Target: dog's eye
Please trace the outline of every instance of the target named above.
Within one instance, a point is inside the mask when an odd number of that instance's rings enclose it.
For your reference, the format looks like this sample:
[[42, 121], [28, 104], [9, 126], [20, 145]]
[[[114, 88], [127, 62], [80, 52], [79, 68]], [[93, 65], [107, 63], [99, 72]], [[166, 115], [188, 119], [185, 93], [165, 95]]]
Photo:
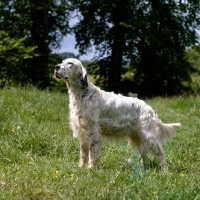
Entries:
[[74, 63], [71, 62], [69, 62], [67, 63], [72, 65]]

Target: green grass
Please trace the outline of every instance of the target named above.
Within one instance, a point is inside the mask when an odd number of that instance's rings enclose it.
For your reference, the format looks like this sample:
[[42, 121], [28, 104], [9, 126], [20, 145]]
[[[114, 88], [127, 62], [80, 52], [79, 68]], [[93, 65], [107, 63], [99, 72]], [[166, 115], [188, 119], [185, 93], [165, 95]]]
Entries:
[[[60, 199], [73, 200], [110, 200], [123, 199], [127, 200], [131, 199], [160, 199], [164, 200], [185, 199], [189, 200], [200, 199], [200, 100], [194, 97], [154, 98], [145, 101], [154, 108], [163, 122], [181, 122], [183, 126], [178, 132], [176, 137], [165, 145], [166, 158], [168, 165], [168, 172], [164, 173], [160, 169], [158, 161], [154, 157], [149, 156], [147, 169], [144, 169], [139, 166], [139, 157], [137, 153], [132, 151], [125, 141], [120, 144], [103, 143], [102, 152], [102, 158], [99, 166], [95, 169], [91, 170], [86, 167], [82, 168], [78, 168], [79, 150], [79, 145], [77, 140], [72, 138], [72, 133], [68, 125], [68, 97], [66, 89], [66, 94], [57, 92], [41, 91], [33, 87], [21, 88], [10, 87], [0, 90], [0, 125], [1, 129], [0, 136], [0, 199], [3, 200], [26, 200]], [[127, 158], [131, 158], [134, 162], [130, 163], [125, 162]]]

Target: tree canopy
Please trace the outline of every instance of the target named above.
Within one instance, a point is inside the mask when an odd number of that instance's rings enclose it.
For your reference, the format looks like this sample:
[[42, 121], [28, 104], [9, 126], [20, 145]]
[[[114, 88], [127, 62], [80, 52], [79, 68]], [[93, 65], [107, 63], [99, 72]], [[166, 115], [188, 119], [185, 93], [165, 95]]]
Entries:
[[[91, 65], [90, 72], [98, 76], [97, 80], [99, 84], [106, 89], [124, 93], [131, 91], [136, 92], [142, 95], [163, 95], [167, 94], [172, 95], [179, 93], [191, 83], [190, 73], [195, 70], [185, 57], [185, 49], [199, 43], [197, 31], [199, 28], [200, 2], [195, 0], [188, 1], [164, 0], [118, 0], [114, 1], [110, 0], [77, 0], [75, 4], [80, 14], [80, 21], [74, 28], [77, 41], [77, 46], [82, 54], [87, 53], [94, 44], [98, 56], [96, 61]], [[131, 79], [122, 78], [122, 74], [128, 71], [134, 72]], [[123, 64], [128, 64], [130, 67], [123, 68]]]
[[[124, 0], [58, 0], [24, 0], [20, 1], [16, 0], [2, 0], [0, 3], [0, 44], [0, 65], [1, 63], [0, 76], [1, 82], [12, 82], [23, 83], [30, 82], [42, 88], [48, 87], [51, 83], [53, 65], [57, 63], [57, 59], [62, 59], [52, 55], [52, 49], [59, 48], [62, 38], [67, 34], [74, 32], [76, 37], [77, 42], [76, 46], [80, 51], [80, 55], [85, 54], [91, 50], [91, 46], [95, 48], [96, 56], [87, 70], [96, 78], [96, 83], [106, 90], [118, 92], [126, 94], [129, 92], [137, 93], [142, 96], [166, 95], [173, 95], [178, 94], [185, 90], [190, 88], [191, 76], [198, 68], [188, 61], [186, 54], [186, 49], [199, 45], [199, 37], [197, 33], [200, 27], [200, 2], [196, 0]], [[79, 22], [74, 26], [70, 28], [69, 21], [76, 12]]]
[[[51, 59], [50, 57], [51, 49], [59, 47], [61, 41], [63, 36], [69, 33], [69, 19], [71, 7], [68, 1], [62, 0], [58, 1], [54, 0], [25, 0], [21, 1], [15, 0], [2, 0], [0, 3], [0, 30], [4, 30], [6, 35], [11, 38], [15, 38], [16, 43], [14, 48], [9, 49], [10, 54], [6, 56], [1, 55], [0, 63], [6, 68], [7, 72], [15, 71], [17, 73], [12, 73], [12, 80], [18, 82], [23, 82], [27, 81], [44, 88], [50, 85], [52, 70], [52, 65], [50, 69], [50, 64]], [[31, 49], [33, 54], [34, 52], [34, 56], [23, 59], [17, 60], [11, 62], [12, 58], [10, 57], [13, 55], [17, 58], [23, 57], [22, 54], [26, 54], [26, 49], [29, 54]], [[1, 73], [1, 75], [7, 81], [11, 79], [6, 73]], [[17, 44], [17, 40], [21, 41], [23, 40], [24, 49], [20, 51], [20, 46], [22, 43], [18, 42]], [[18, 68], [23, 74], [23, 81], [19, 77]], [[30, 49], [27, 49], [28, 46]]]

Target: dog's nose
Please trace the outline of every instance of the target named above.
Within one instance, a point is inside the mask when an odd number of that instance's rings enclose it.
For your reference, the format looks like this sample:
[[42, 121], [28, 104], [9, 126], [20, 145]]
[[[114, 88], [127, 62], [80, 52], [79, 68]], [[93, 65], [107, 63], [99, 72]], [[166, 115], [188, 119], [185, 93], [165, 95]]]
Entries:
[[59, 65], [55, 65], [55, 70], [59, 70], [60, 69], [60, 65], [58, 64]]

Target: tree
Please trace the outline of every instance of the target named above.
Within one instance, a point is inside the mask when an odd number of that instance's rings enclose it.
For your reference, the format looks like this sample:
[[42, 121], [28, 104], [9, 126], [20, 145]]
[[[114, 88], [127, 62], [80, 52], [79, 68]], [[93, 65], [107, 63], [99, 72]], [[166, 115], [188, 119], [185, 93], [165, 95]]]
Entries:
[[181, 92], [185, 89], [186, 83], [188, 87], [191, 81], [190, 74], [195, 71], [195, 70], [186, 59], [185, 54], [185, 48], [194, 44], [197, 42], [198, 37], [196, 33], [197, 22], [194, 18], [198, 16], [197, 13], [199, 12], [198, 7], [199, 3], [191, 2], [190, 4], [178, 3], [175, 1], [170, 1], [166, 4], [161, 1], [158, 3], [154, 1], [150, 1], [150, 10], [148, 18], [150, 23], [146, 23], [146, 27], [143, 28], [143, 34], [139, 43], [138, 44], [139, 53], [141, 60], [136, 66], [135, 80], [137, 81], [139, 87], [149, 95], [152, 93], [151, 88], [154, 88], [154, 95], [165, 94], [171, 94], [173, 95]]
[[[109, 90], [115, 89], [120, 86], [122, 59], [125, 49], [125, 43], [126, 27], [119, 24], [127, 21], [129, 17], [129, 13], [125, 11], [129, 9], [128, 1], [113, 1], [107, 0], [109, 1], [92, 1], [91, 5], [88, 1], [84, 1], [76, 2], [80, 12], [82, 14], [83, 18], [79, 23], [74, 29], [77, 41], [77, 45], [80, 49], [80, 53], [83, 54], [87, 52], [88, 48], [95, 44], [96, 48], [96, 51], [98, 51], [100, 60], [97, 64], [98, 66], [100, 63], [100, 76], [103, 77], [106, 82], [103, 82]], [[105, 67], [107, 64], [109, 67]], [[104, 56], [107, 55], [107, 57]]]
[[[189, 86], [191, 79], [189, 74], [195, 70], [185, 58], [185, 48], [193, 45], [198, 42], [198, 36], [196, 31], [199, 27], [199, 1], [194, 0], [188, 1], [179, 1], [173, 0], [169, 1], [159, 0], [118, 0], [114, 1], [108, 0], [80, 0], [76, 0], [75, 3], [77, 8], [80, 13], [80, 19], [79, 23], [75, 25], [74, 29], [77, 41], [77, 46], [80, 50], [81, 55], [88, 52], [93, 44], [95, 47], [95, 51], [99, 54], [97, 58], [94, 58], [94, 62], [91, 66], [91, 70], [97, 75], [99, 82], [106, 89], [124, 93], [131, 91], [139, 93], [141, 95], [163, 95], [167, 94], [172, 95], [179, 93], [184, 89], [186, 85]], [[131, 80], [122, 79], [122, 74], [130, 70], [134, 75]], [[131, 67], [122, 68], [123, 64], [127, 64]]]
[[[52, 66], [50, 66], [50, 58], [51, 48], [55, 48], [59, 47], [62, 37], [70, 31], [69, 26], [69, 19], [71, 8], [68, 1], [62, 0], [58, 1], [54, 0], [25, 0], [21, 1], [15, 0], [2, 0], [0, 3], [0, 29], [5, 31], [9, 36], [11, 38], [19, 39], [26, 38], [23, 45], [27, 46], [38, 47], [33, 49], [36, 56], [34, 56], [19, 63], [20, 67], [23, 68], [24, 77], [28, 81], [43, 88], [49, 86], [51, 80], [52, 70]], [[6, 68], [12, 68], [12, 65], [7, 65]], [[6, 59], [6, 57], [1, 59]]]
[[186, 50], [186, 54], [188, 58], [188, 60], [195, 68], [199, 70], [200, 73], [200, 46], [194, 46], [191, 48]]
[[26, 59], [30, 59], [36, 56], [38, 56], [33, 51], [37, 48], [30, 46], [26, 46], [26, 38], [20, 38], [22, 39], [14, 38], [10, 38], [8, 34], [4, 31], [0, 31], [0, 63], [1, 67], [0, 80], [0, 85], [3, 86], [6, 84], [17, 83], [22, 83], [26, 82], [26, 77], [24, 74], [23, 69], [21, 65]]

